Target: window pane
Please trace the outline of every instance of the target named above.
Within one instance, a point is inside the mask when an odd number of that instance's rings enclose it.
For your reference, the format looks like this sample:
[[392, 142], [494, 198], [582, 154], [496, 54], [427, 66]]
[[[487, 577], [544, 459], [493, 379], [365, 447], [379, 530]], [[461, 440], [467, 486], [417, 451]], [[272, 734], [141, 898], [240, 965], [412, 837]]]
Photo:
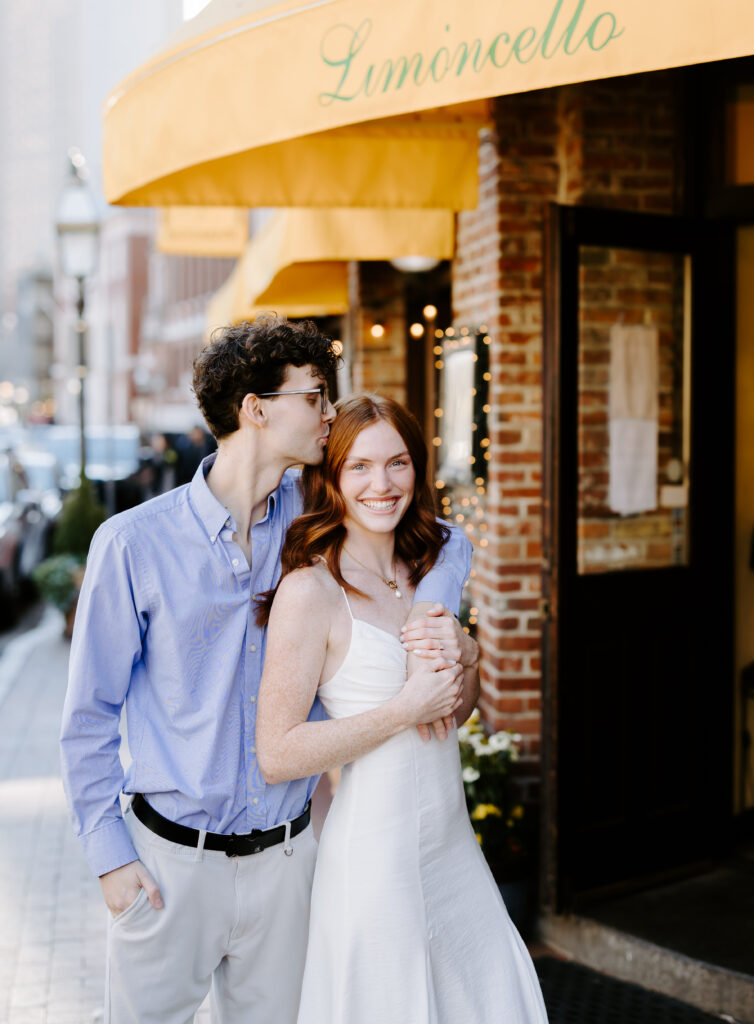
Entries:
[[689, 434], [690, 259], [676, 254], [595, 247], [580, 248], [579, 287], [578, 498], [578, 573], [655, 568], [687, 563]]

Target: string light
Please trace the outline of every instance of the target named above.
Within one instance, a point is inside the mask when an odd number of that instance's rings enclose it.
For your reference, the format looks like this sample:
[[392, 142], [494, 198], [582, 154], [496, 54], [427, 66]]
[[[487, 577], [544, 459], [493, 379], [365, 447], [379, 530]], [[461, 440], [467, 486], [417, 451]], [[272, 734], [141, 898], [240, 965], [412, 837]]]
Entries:
[[375, 323], [371, 328], [370, 332], [372, 337], [376, 339], [382, 338], [385, 334], [385, 327], [380, 323]]
[[411, 324], [409, 331], [413, 338], [420, 338], [424, 335], [425, 331], [424, 326], [420, 323], [416, 322]]
[[[488, 526], [485, 520], [486, 511], [483, 499], [487, 491], [484, 475], [474, 475], [470, 486], [453, 484], [439, 478], [435, 482], [436, 490], [445, 492], [440, 497], [441, 516], [463, 530], [472, 542], [481, 548], [489, 547]], [[436, 370], [449, 369], [453, 352], [469, 350], [474, 363], [479, 363], [474, 372], [476, 381], [482, 380], [487, 384], [492, 376], [488, 369], [487, 352], [480, 345], [490, 345], [486, 324], [478, 328], [448, 326], [445, 330], [435, 328], [433, 351]], [[478, 405], [478, 388], [472, 386], [470, 395], [476, 414], [483, 417], [469, 424], [473, 444], [472, 453], [467, 455], [468, 465], [474, 467], [480, 460], [480, 451], [487, 462], [490, 458], [491, 437], [485, 436], [488, 432], [485, 417], [491, 412], [491, 405], [486, 401], [488, 388], [480, 386], [483, 406]], [[441, 403], [433, 410], [439, 435], [443, 423], [445, 411]], [[468, 626], [463, 626], [466, 632], [478, 623], [478, 607], [469, 610]], [[434, 448], [440, 448], [442, 441], [440, 435], [431, 439]], [[471, 569], [467, 586], [477, 575], [476, 570]]]
[[437, 316], [438, 311], [436, 307], [431, 304], [427, 304], [423, 309], [423, 315], [426, 320], [430, 321], [434, 320]]

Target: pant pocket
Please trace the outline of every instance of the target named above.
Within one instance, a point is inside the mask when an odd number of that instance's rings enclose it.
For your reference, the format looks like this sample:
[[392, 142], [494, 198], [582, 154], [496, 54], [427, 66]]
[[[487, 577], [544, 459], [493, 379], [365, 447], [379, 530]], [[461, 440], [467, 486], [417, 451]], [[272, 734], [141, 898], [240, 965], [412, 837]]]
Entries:
[[124, 910], [112, 919], [112, 926], [119, 925], [129, 918], [135, 915], [137, 911], [144, 903], [148, 901], [147, 893], [145, 889], [141, 887], [134, 901]]

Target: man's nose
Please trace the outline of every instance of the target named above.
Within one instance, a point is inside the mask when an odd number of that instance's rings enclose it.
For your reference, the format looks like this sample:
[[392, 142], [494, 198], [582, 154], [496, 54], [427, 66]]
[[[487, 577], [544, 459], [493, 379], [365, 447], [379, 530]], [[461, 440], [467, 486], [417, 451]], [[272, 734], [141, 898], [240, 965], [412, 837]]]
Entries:
[[328, 398], [325, 411], [322, 418], [328, 424], [333, 422], [337, 415], [337, 411], [334, 406], [332, 402]]

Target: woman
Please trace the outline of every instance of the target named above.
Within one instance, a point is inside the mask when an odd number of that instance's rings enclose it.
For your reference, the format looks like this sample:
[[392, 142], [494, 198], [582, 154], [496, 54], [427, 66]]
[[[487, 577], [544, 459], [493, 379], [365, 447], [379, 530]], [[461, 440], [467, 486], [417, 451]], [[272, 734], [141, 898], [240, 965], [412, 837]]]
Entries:
[[[322, 466], [305, 470], [306, 513], [291, 525], [283, 552], [284, 575], [272, 605], [257, 725], [257, 750], [261, 771], [269, 783], [312, 774], [346, 764], [323, 831], [314, 881], [308, 951], [298, 1024], [517, 1024], [540, 1024], [547, 1019], [532, 962], [508, 915], [475, 838], [466, 812], [456, 730], [443, 742], [423, 742], [414, 725], [454, 713], [463, 721], [472, 708], [474, 685], [459, 686], [460, 668], [443, 661], [421, 662], [406, 680], [406, 654], [398, 637], [416, 585], [438, 557], [445, 529], [434, 519], [425, 445], [416, 421], [394, 401], [365, 394], [341, 403]], [[317, 693], [330, 717], [328, 722], [306, 722]]]

